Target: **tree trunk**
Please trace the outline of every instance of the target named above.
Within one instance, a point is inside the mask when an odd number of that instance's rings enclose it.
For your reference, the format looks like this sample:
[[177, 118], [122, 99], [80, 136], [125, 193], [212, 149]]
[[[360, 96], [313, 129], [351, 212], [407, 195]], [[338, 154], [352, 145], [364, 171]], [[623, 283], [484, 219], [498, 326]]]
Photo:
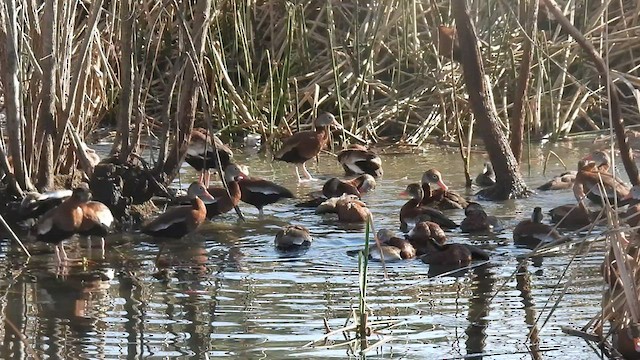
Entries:
[[118, 130], [120, 133], [121, 144], [114, 143], [114, 146], [120, 146], [120, 150], [119, 159], [121, 162], [126, 160], [130, 153], [130, 136], [129, 132], [131, 123], [132, 115], [133, 90], [134, 80], [134, 44], [135, 39], [134, 32], [134, 22], [135, 18], [131, 4], [131, 0], [125, 0], [120, 2], [121, 36], [122, 45], [121, 62], [121, 78], [122, 90], [120, 96], [120, 100], [118, 114]]
[[7, 32], [5, 38], [5, 48], [6, 64], [2, 72], [5, 92], [6, 118], [8, 135], [10, 140], [9, 145], [9, 153], [12, 158], [13, 165], [13, 169], [17, 182], [21, 189], [26, 190], [32, 190], [33, 186], [28, 175], [23, 156], [23, 125], [24, 121], [22, 113], [21, 98], [21, 90], [19, 74], [18, 33], [18, 27], [15, 0], [6, 0], [6, 14], [5, 23]]
[[201, 60], [203, 55], [208, 26], [210, 19], [211, 0], [198, 0], [193, 13], [194, 17], [191, 29], [191, 37], [193, 40], [193, 57], [187, 62], [183, 79], [182, 90], [179, 97], [176, 117], [178, 122], [178, 130], [174, 133], [175, 139], [162, 170], [164, 175], [162, 180], [165, 185], [169, 183], [177, 176], [180, 167], [185, 158], [189, 141], [195, 118], [196, 108], [198, 101], [198, 86], [196, 66], [201, 66]]
[[496, 174], [496, 184], [492, 187], [483, 190], [478, 194], [489, 199], [498, 200], [527, 196], [529, 192], [520, 174], [519, 167], [506, 138], [500, 127], [497, 115], [493, 109], [491, 91], [486, 82], [484, 69], [475, 30], [470, 18], [465, 0], [452, 0], [453, 13], [455, 18], [460, 48], [463, 53], [462, 58], [463, 75], [473, 111], [478, 123], [485, 130], [480, 132]]
[[57, 64], [56, 48], [57, 40], [55, 34], [57, 34], [57, 0], [46, 0], [43, 12], [41, 38], [42, 47], [41, 62], [42, 74], [41, 101], [37, 125], [36, 141], [41, 147], [38, 151], [38, 165], [37, 188], [49, 190], [53, 187], [54, 172], [53, 149], [53, 136], [56, 132], [55, 105], [56, 70]]
[[609, 95], [610, 107], [610, 120], [615, 132], [621, 159], [631, 182], [634, 185], [640, 185], [640, 176], [632, 155], [625, 132], [620, 106], [617, 87], [611, 81], [609, 75], [609, 71], [603, 59], [593, 46], [570, 22], [564, 15], [554, 0], [543, 0], [546, 7], [563, 29], [573, 37], [591, 59], [596, 67], [606, 88], [608, 86], [610, 91]]
[[520, 163], [522, 158], [525, 118], [523, 108], [526, 101], [530, 74], [530, 67], [532, 59], [532, 41], [537, 31], [537, 21], [539, 4], [539, 0], [531, 0], [529, 10], [526, 9], [526, 2], [524, 2], [521, 19], [521, 23], [526, 23], [526, 34], [529, 39], [525, 39], [525, 43], [523, 49], [523, 55], [518, 78], [517, 86], [515, 94], [511, 124], [511, 135], [510, 142], [511, 148], [518, 163]]

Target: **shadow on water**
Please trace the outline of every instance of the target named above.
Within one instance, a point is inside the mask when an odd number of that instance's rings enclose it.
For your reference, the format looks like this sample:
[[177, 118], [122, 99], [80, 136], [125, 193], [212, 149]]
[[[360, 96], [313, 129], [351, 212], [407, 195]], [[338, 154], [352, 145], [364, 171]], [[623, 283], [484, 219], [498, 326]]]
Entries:
[[[325, 332], [324, 318], [333, 330], [342, 327], [357, 303], [358, 285], [357, 259], [346, 254], [361, 247], [364, 239], [364, 226], [340, 225], [332, 215], [316, 216], [313, 211], [294, 207], [306, 193], [320, 189], [322, 182], [297, 185], [292, 168], [260, 157], [245, 158], [239, 153], [239, 160], [250, 163], [252, 175], [274, 180], [292, 190], [298, 198], [267, 207], [261, 219], [253, 206], [240, 205], [248, 221], [241, 223], [233, 213], [216, 218], [185, 239], [168, 243], [156, 264], [159, 246], [141, 234], [116, 234], [108, 238], [106, 260], [93, 248], [90, 254], [85, 240], [72, 239], [67, 245], [71, 256], [89, 258], [88, 265], [57, 270], [50, 247], [38, 252], [26, 265], [18, 250], [8, 239], [0, 239], [0, 305], [2, 349], [2, 358], [27, 359], [31, 347], [39, 358], [137, 359], [142, 358], [286, 358], [345, 359], [345, 348], [301, 348], [304, 343], [320, 338]], [[472, 237], [455, 230], [448, 233], [449, 241], [476, 245], [491, 253], [490, 264], [443, 276], [434, 276], [442, 271], [416, 260], [387, 264], [389, 279], [383, 281], [381, 263], [371, 262], [368, 301], [376, 318], [402, 322], [390, 332], [395, 339], [367, 357], [414, 359], [509, 356], [528, 354], [536, 359], [542, 358], [539, 344], [545, 344], [544, 357], [564, 359], [595, 358], [587, 346], [561, 333], [559, 326], [586, 322], [599, 310], [601, 283], [599, 272], [601, 253], [586, 254], [578, 269], [581, 286], [570, 289], [542, 332], [535, 320], [572, 255], [564, 251], [535, 264], [536, 271], [518, 267], [517, 259], [529, 250], [513, 246], [510, 230], [519, 221], [530, 216], [533, 206], [548, 208], [572, 201], [571, 193], [539, 193], [528, 199], [495, 203], [482, 202], [485, 209], [505, 222], [505, 232]], [[451, 189], [471, 196], [476, 189], [465, 190], [461, 163], [457, 151], [432, 148], [423, 155], [383, 155], [385, 173], [374, 192], [363, 197], [373, 214], [376, 228], [399, 229], [398, 212], [404, 201], [397, 196], [409, 182], [419, 181], [424, 170], [438, 166]], [[296, 252], [279, 252], [272, 244], [279, 227], [291, 223], [308, 227], [315, 241], [309, 248]], [[533, 188], [545, 181], [541, 168], [546, 152], [532, 152], [532, 171], [526, 182]], [[334, 157], [324, 156], [311, 172], [327, 177], [342, 175]], [[588, 150], [570, 145], [557, 145], [552, 148], [570, 164]], [[471, 168], [479, 170], [485, 158], [473, 152]], [[197, 176], [188, 168], [184, 168], [183, 186]], [[464, 217], [462, 211], [452, 210], [446, 213], [457, 223]], [[547, 173], [560, 172], [565, 168], [552, 162]], [[9, 322], [27, 337], [24, 343], [16, 334]]]

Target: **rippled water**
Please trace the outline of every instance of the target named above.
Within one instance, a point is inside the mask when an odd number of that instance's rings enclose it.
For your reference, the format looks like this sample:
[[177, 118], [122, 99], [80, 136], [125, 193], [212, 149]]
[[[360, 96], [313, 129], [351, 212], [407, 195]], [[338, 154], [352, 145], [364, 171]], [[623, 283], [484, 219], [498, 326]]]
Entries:
[[[312, 210], [294, 208], [295, 200], [266, 207], [264, 219], [258, 219], [255, 208], [242, 204], [247, 221], [241, 223], [232, 212], [202, 226], [197, 234], [168, 246], [159, 262], [160, 272], [154, 264], [158, 248], [148, 237], [131, 234], [109, 236], [106, 260], [101, 260], [98, 248], [88, 249], [86, 239], [75, 239], [66, 243], [71, 255], [91, 257], [89, 265], [67, 269], [63, 275], [55, 269], [55, 257], [49, 248], [36, 254], [27, 264], [7, 238], [0, 243], [0, 306], [4, 322], [0, 329], [3, 358], [28, 358], [32, 352], [41, 358], [234, 358], [238, 359], [283, 358], [349, 358], [347, 348], [302, 347], [325, 334], [324, 318], [333, 330], [341, 327], [358, 303], [357, 259], [347, 256], [345, 252], [363, 246], [364, 227], [339, 225], [332, 216], [316, 216]], [[492, 252], [491, 264], [474, 269], [459, 277], [428, 277], [429, 267], [418, 260], [387, 264], [389, 279], [384, 279], [380, 263], [370, 263], [368, 302], [373, 314], [370, 320], [392, 320], [400, 323], [386, 334], [394, 339], [368, 354], [369, 358], [437, 359], [478, 355], [493, 359], [536, 358], [569, 359], [599, 358], [583, 340], [563, 334], [559, 326], [581, 327], [599, 311], [602, 285], [599, 269], [603, 250], [596, 248], [567, 271], [574, 279], [556, 312], [547, 318], [556, 296], [553, 291], [575, 250], [565, 250], [556, 256], [529, 264], [514, 276], [518, 265], [516, 257], [529, 251], [513, 245], [509, 230], [495, 236], [472, 237], [453, 231], [450, 241], [474, 243]], [[457, 151], [433, 147], [420, 154], [382, 153], [385, 175], [374, 192], [364, 197], [373, 213], [377, 227], [399, 228], [398, 212], [404, 201], [397, 195], [410, 182], [418, 182], [424, 169], [439, 167], [451, 189], [472, 195], [475, 190], [465, 191], [462, 164]], [[528, 218], [534, 205], [547, 208], [572, 201], [569, 193], [542, 193], [525, 200], [482, 204], [505, 221], [508, 229], [523, 218]], [[251, 174], [280, 182], [301, 196], [322, 186], [322, 182], [296, 185], [292, 167], [260, 157], [239, 154], [239, 158], [251, 165]], [[305, 253], [282, 254], [273, 248], [273, 238], [280, 226], [289, 223], [302, 224], [310, 228], [316, 241]], [[532, 149], [531, 172], [525, 179], [532, 188], [543, 182], [542, 163], [548, 149]], [[318, 165], [309, 169], [322, 178], [342, 175], [336, 160], [323, 154]], [[561, 143], [552, 147], [568, 164], [575, 164], [588, 148]], [[481, 153], [473, 154], [472, 176], [480, 170], [483, 159]], [[190, 168], [183, 168], [183, 187], [196, 176]], [[557, 161], [550, 161], [548, 174], [556, 174], [564, 169]], [[539, 346], [532, 347], [527, 335], [533, 326]], [[450, 211], [451, 218], [462, 221], [463, 211]], [[340, 336], [333, 336], [329, 345], [345, 340]], [[27, 337], [23, 343], [16, 334], [17, 330]]]

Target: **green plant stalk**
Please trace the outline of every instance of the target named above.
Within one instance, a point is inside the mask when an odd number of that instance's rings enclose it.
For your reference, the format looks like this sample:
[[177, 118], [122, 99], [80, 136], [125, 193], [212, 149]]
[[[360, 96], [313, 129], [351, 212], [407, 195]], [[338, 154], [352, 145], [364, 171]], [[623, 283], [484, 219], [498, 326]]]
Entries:
[[370, 238], [371, 220], [369, 217], [366, 224], [365, 235], [365, 242], [363, 251], [360, 252], [358, 261], [359, 267], [359, 324], [357, 333], [360, 339], [361, 350], [367, 348], [367, 315], [366, 296], [368, 277], [369, 242]]

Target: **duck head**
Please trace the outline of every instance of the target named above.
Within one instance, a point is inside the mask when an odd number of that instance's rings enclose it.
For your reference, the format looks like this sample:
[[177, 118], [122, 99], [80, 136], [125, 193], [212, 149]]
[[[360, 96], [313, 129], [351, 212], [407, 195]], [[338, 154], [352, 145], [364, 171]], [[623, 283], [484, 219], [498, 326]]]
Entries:
[[193, 199], [198, 198], [206, 203], [208, 202], [215, 201], [215, 199], [207, 190], [204, 185], [198, 182], [194, 182], [190, 184], [190, 185], [187, 191], [188, 196]]
[[318, 116], [313, 122], [313, 123], [316, 128], [323, 127], [330, 127], [332, 126], [336, 128], [340, 129], [343, 127], [337, 121], [334, 115], [328, 112], [325, 112]]
[[448, 190], [448, 186], [443, 182], [441, 173], [438, 170], [434, 169], [430, 169], [423, 173], [422, 180], [422, 184], [435, 184], [439, 186], [442, 190], [446, 191]]
[[600, 150], [597, 150], [592, 152], [583, 158], [582, 160], [586, 161], [586, 163], [591, 163], [589, 162], [595, 163], [595, 167], [599, 167], [603, 165], [609, 165], [611, 160], [610, 159], [609, 155], [604, 151]]
[[532, 214], [532, 222], [537, 223], [541, 223], [543, 218], [543, 215], [541, 207], [535, 207]]
[[92, 196], [91, 192], [88, 185], [85, 183], [81, 183], [79, 186], [73, 189], [72, 197], [78, 201], [83, 202], [87, 202], [91, 200]]
[[420, 184], [414, 183], [408, 185], [404, 191], [399, 194], [402, 196], [408, 196], [416, 200], [422, 200], [424, 193]]
[[229, 182], [235, 181], [243, 179], [247, 177], [246, 173], [244, 172], [243, 171], [241, 166], [237, 164], [232, 163], [228, 165], [227, 165], [224, 170], [224, 176], [226, 181]]

